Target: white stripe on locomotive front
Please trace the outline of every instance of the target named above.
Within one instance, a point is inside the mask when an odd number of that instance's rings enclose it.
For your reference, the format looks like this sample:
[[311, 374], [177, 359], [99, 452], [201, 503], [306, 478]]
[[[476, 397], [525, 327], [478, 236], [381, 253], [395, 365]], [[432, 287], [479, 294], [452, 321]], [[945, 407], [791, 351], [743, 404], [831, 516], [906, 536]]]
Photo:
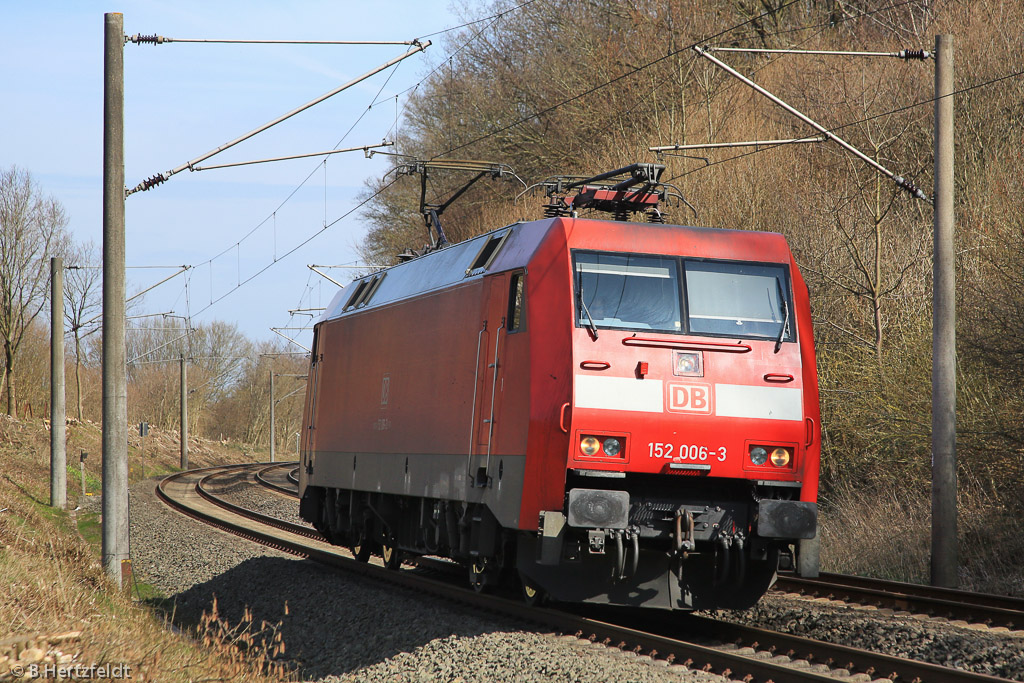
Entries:
[[[575, 406], [581, 408], [656, 413], [665, 412], [664, 384], [661, 380], [576, 375], [575, 380]], [[728, 384], [714, 384], [715, 415], [719, 417], [803, 421], [802, 389]]]
[[664, 412], [664, 390], [662, 381], [656, 380], [576, 375], [575, 407], [582, 408], [659, 413]]
[[715, 412], [718, 417], [727, 417], [803, 421], [802, 389], [793, 388], [724, 384], [715, 384]]

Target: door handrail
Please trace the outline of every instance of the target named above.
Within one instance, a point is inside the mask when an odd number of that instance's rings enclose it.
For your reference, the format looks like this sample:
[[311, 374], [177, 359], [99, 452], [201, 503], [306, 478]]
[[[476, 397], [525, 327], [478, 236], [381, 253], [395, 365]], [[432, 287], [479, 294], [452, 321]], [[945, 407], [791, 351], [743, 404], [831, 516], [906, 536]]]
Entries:
[[473, 397], [471, 404], [470, 439], [467, 460], [467, 474], [472, 480], [472, 461], [474, 446], [474, 437], [476, 429], [475, 414], [476, 416], [476, 402], [479, 378], [479, 366], [482, 337], [487, 328], [487, 321], [484, 319], [481, 330], [478, 333], [478, 340], [476, 358], [474, 369]]
[[499, 364], [499, 347], [501, 332], [505, 325], [505, 320], [503, 317], [501, 323], [496, 331], [496, 335], [493, 369], [490, 416], [488, 423], [488, 436], [486, 456], [484, 471], [486, 476], [489, 472], [489, 465], [491, 454], [494, 420], [494, 411], [495, 397]]

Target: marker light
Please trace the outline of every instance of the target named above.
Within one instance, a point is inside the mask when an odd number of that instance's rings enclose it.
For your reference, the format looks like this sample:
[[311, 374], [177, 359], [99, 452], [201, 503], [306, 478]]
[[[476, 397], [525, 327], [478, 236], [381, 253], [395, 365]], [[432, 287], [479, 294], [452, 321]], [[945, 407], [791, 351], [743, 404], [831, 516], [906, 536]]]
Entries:
[[599, 440], [591, 436], [586, 436], [581, 439], [580, 449], [584, 455], [591, 456], [597, 454], [600, 448], [600, 444]]
[[611, 457], [619, 455], [621, 448], [621, 444], [619, 440], [613, 437], [609, 437], [604, 440], [602, 448], [605, 454]]
[[773, 450], [771, 456], [771, 461], [774, 466], [779, 467], [785, 467], [790, 464], [791, 458], [790, 452], [784, 448], [778, 447]]
[[750, 451], [750, 459], [753, 464], [758, 466], [763, 465], [768, 461], [768, 453], [766, 449], [760, 446], [755, 446]]
[[698, 377], [703, 376], [702, 354], [698, 351], [691, 352], [681, 351], [673, 351], [673, 374], [677, 376], [691, 376]]

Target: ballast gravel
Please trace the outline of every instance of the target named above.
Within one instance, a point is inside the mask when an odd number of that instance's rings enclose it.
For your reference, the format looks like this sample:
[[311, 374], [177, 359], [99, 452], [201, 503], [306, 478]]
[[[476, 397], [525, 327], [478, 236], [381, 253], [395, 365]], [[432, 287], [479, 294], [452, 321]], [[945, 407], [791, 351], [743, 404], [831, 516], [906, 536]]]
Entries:
[[[635, 681], [640, 683], [725, 681], [720, 677], [658, 662], [570, 637], [534, 632], [522, 624], [451, 605], [436, 598], [331, 569], [275, 551], [206, 526], [169, 509], [153, 495], [154, 482], [141, 482], [131, 489], [131, 552], [135, 577], [150, 584], [172, 600], [178, 623], [193, 624], [216, 600], [219, 614], [233, 624], [241, 620], [247, 607], [255, 623], [280, 624], [288, 658], [303, 681], [404, 681], [415, 683], [430, 681]], [[289, 501], [270, 493], [263, 494], [276, 505], [288, 505]]]
[[809, 638], [888, 654], [1015, 680], [1024, 681], [1024, 632], [989, 629], [981, 625], [954, 624], [949, 622], [885, 610], [840, 604], [827, 601], [790, 597], [783, 594], [768, 594], [752, 609], [745, 611], [719, 611], [715, 617], [736, 623], [765, 628]]
[[[288, 656], [303, 680], [332, 681], [629, 681], [715, 681], [723, 679], [564, 636], [533, 632], [527, 626], [446, 603], [439, 599], [331, 569], [238, 538], [199, 523], [170, 510], [153, 495], [153, 482], [142, 482], [132, 490], [132, 554], [135, 574], [174, 600], [178, 621], [192, 623], [217, 599], [219, 612], [234, 624], [249, 607], [256, 622], [280, 623]], [[769, 593], [755, 608], [744, 612], [720, 611], [712, 617], [1001, 677], [1024, 681], [1024, 632], [1011, 633], [823, 601]], [[217, 482], [213, 489], [231, 502], [298, 523], [297, 502], [254, 484], [242, 474]]]

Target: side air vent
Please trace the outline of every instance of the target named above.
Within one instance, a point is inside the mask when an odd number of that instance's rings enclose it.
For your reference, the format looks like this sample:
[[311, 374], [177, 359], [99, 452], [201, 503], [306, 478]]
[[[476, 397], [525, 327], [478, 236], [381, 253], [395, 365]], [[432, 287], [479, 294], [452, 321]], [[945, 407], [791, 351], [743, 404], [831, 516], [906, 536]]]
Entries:
[[490, 266], [500, 249], [511, 232], [510, 228], [506, 230], [493, 234], [484, 242], [469, 268], [465, 271], [467, 277], [478, 274], [487, 270]]

